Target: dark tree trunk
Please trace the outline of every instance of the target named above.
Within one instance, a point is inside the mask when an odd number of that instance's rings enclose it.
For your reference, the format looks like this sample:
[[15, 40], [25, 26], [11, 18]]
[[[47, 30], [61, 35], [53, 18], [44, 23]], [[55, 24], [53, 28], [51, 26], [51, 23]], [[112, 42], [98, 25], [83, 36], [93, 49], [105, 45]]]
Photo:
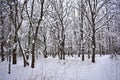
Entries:
[[88, 42], [88, 59], [90, 59], [90, 44]]
[[79, 46], [79, 50], [78, 57], [80, 57], [81, 53], [81, 43]]
[[63, 56], [61, 47], [60, 46], [59, 52], [60, 60], [62, 60], [62, 56]]
[[4, 54], [1, 54], [1, 58], [2, 56], [1, 62], [5, 61]]
[[35, 66], [35, 42], [33, 42], [32, 45], [32, 58], [31, 67], [34, 68]]
[[44, 44], [45, 48], [43, 52], [44, 56], [44, 58], [47, 58], [47, 53], [46, 49], [47, 51], [46, 39], [45, 35], [43, 35], [44, 40]]
[[5, 60], [4, 55], [3, 43], [2, 41], [1, 46], [1, 62], [3, 62]]
[[44, 58], [45, 58], [49, 57], [47, 56], [47, 52], [46, 49], [42, 52], [44, 52]]
[[[9, 58], [8, 62], [9, 61], [8, 71], [8, 74], [11, 74], [11, 51], [12, 53], [11, 49], [9, 51], [8, 57], [9, 55], [8, 60]], [[11, 48], [11, 44], [10, 44], [9, 48]], [[10, 38], [11, 40], [11, 37]]]
[[17, 63], [16, 58], [16, 49], [13, 49], [13, 52], [12, 59], [13, 57], [12, 61], [13, 59], [13, 64], [16, 64]]
[[[84, 19], [83, 11], [81, 11], [81, 21], [80, 27], [81, 35], [81, 49], [82, 57], [82, 61], [84, 61], [84, 49], [83, 36], [83, 17]], [[81, 0], [81, 10], [84, 8], [83, 0]]]
[[93, 48], [92, 60], [93, 63], [95, 63], [95, 48]]
[[27, 56], [27, 61], [29, 58], [29, 52], [30, 48], [31, 36], [30, 38], [31, 32], [31, 27], [29, 25], [29, 29], [28, 42], [28, 47], [27, 48], [28, 52], [27, 50], [28, 55]]
[[[65, 39], [65, 35], [63, 34], [64, 30], [65, 29], [62, 29], [62, 33], [61, 34], [62, 40], [60, 40], [60, 44], [59, 51], [60, 59], [63, 60], [61, 59], [65, 60], [65, 54], [64, 49]], [[62, 28], [63, 28], [63, 27], [62, 26]]]
[[61, 53], [62, 55], [62, 59], [65, 60], [65, 53], [64, 49], [65, 43], [65, 34], [63, 37], [62, 45], [61, 43], [62, 48], [61, 52], [62, 51]]
[[82, 61], [84, 61], [84, 45], [82, 45]]
[[79, 50], [78, 57], [80, 57], [80, 53], [81, 54]]
[[93, 27], [93, 31], [92, 42], [92, 51], [93, 49], [92, 58], [92, 62], [95, 63], [95, 50], [96, 46], [95, 39], [95, 29]]
[[[0, 24], [2, 27], [0, 30], [0, 35], [1, 35], [0, 38], [1, 42], [0, 40], [1, 44], [0, 47], [1, 45], [1, 62], [3, 62], [5, 60], [4, 55], [4, 47], [3, 49], [4, 41], [3, 43], [4, 35], [4, 28], [3, 23], [4, 25], [4, 20], [2, 19], [4, 19], [2, 15], [3, 14], [2, 9], [1, 7], [0, 10]], [[3, 33], [1, 33], [1, 32], [2, 32]]]
[[8, 74], [11, 74], [11, 55], [9, 55], [9, 65]]
[[[22, 48], [19, 38], [18, 41], [21, 53], [22, 53], [24, 63], [24, 67], [26, 67], [26, 64], [30, 64], [26, 62], [26, 59]], [[27, 57], [27, 56], [26, 55], [26, 57]]]
[[101, 44], [99, 44], [99, 48], [100, 58], [102, 55], [102, 49]]
[[4, 55], [4, 45], [3, 47], [4, 43], [3, 41], [4, 37], [4, 29], [2, 27], [2, 32], [1, 41], [2, 39], [1, 46], [1, 62], [3, 62], [5, 60]]
[[17, 33], [15, 33], [14, 44], [13, 52], [12, 56], [13, 64], [17, 64], [17, 60], [16, 55], [17, 57], [16, 53], [17, 55]]
[[96, 6], [97, 8], [96, 1], [96, 0], [93, 1], [93, 3], [91, 3], [91, 0], [88, 0], [88, 4], [90, 9], [91, 18], [91, 22], [89, 22], [91, 26], [92, 30], [92, 62], [95, 63], [95, 57], [96, 45], [95, 34], [96, 36], [96, 31], [95, 26], [96, 28], [95, 20], [96, 22], [96, 17], [95, 16], [97, 15], [97, 11], [96, 13], [97, 9]]

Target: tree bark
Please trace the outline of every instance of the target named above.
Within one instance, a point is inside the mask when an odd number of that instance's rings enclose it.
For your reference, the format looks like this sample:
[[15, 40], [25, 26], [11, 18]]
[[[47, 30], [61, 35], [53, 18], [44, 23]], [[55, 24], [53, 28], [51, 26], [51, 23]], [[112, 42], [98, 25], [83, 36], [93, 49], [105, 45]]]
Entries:
[[3, 41], [4, 37], [4, 28], [3, 23], [4, 25], [3, 16], [2, 8], [0, 8], [0, 24], [2, 27], [0, 30], [2, 33], [0, 34], [1, 36], [0, 37], [1, 43], [0, 47], [1, 45], [1, 62], [3, 62], [5, 58], [4, 57], [4, 45], [3, 47], [4, 43]]
[[15, 33], [14, 42], [13, 50], [12, 59], [13, 64], [17, 64], [17, 57], [16, 59], [17, 53], [17, 33]]
[[95, 27], [93, 25], [93, 30], [92, 43], [92, 48], [93, 52], [92, 57], [92, 62], [95, 63], [95, 51], [96, 47], [95, 34], [95, 28], [94, 30]]
[[[82, 61], [84, 61], [84, 49], [83, 36], [83, 11], [81, 11], [81, 27], [80, 25], [81, 29], [81, 50], [82, 52], [81, 51], [82, 55]], [[83, 10], [84, 5], [83, 4], [83, 0], [81, 0], [81, 10]]]
[[33, 42], [32, 45], [32, 58], [31, 67], [34, 68], [35, 66], [35, 42]]
[[8, 74], [11, 74], [11, 55], [9, 55], [9, 65], [8, 70]]
[[1, 62], [3, 62], [5, 60], [4, 55], [3, 43], [2, 41], [1, 46]]
[[47, 58], [47, 50], [46, 52], [47, 48], [46, 39], [45, 35], [43, 35], [44, 41], [44, 45], [45, 47], [43, 52], [44, 56], [44, 58]]
[[82, 45], [82, 61], [84, 61], [84, 45]]
[[[23, 57], [24, 66], [25, 68], [27, 63], [26, 60], [22, 47], [19, 39], [18, 38], [18, 42], [20, 49], [21, 52]], [[27, 56], [26, 55], [26, 57], [27, 57]]]

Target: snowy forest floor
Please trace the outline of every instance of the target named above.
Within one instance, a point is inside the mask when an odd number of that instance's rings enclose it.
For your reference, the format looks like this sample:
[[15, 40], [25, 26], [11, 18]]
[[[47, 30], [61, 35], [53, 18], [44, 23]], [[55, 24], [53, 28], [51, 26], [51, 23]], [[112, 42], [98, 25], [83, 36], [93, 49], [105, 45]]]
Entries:
[[8, 62], [0, 62], [0, 80], [120, 80], [120, 56], [117, 56], [117, 58], [111, 59], [109, 55], [107, 55], [100, 57], [98, 54], [96, 57], [96, 63], [91, 63], [91, 59], [87, 59], [87, 55], [85, 58], [85, 61], [82, 61], [81, 58], [77, 57], [78, 56], [71, 57], [66, 56], [66, 60], [59, 60], [57, 57], [55, 58], [48, 57], [47, 59], [41, 57], [39, 60], [36, 60], [35, 67], [33, 70], [30, 66], [28, 67], [23, 67], [23, 62], [20, 60], [23, 58], [19, 58], [17, 64], [18, 65], [12, 65], [11, 68], [11, 74], [8, 74]]

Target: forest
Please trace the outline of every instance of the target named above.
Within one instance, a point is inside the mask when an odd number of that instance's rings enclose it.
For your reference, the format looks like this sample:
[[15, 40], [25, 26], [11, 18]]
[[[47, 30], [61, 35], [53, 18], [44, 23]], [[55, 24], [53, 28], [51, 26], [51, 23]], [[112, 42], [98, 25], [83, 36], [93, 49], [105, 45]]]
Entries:
[[[97, 63], [98, 56], [101, 56], [98, 58], [109, 56], [113, 60], [117, 58], [120, 60], [120, 5], [120, 0], [0, 0], [0, 62], [0, 66], [7, 65], [7, 69], [6, 67], [7, 73], [4, 74], [11, 74], [12, 72], [12, 66], [19, 66], [20, 63], [20, 67], [29, 67], [30, 69], [31, 70], [36, 68], [38, 64], [46, 62], [53, 62], [51, 65], [54, 65], [54, 60], [55, 61], [60, 60], [65, 66], [66, 60], [73, 58], [73, 64], [76, 60], [81, 62], [80, 65], [83, 65], [89, 62], [89, 63], [93, 65]], [[76, 79], [69, 79], [65, 78], [61, 79], [55, 78], [56, 79], [51, 78], [47, 79], [46, 78], [38, 79], [39, 80], [78, 80]], [[36, 79], [28, 79], [24, 78], [20, 79], [17, 78], [13, 79], [9, 79], [9, 78], [6, 80], [38, 80]], [[119, 80], [120, 78], [116, 79], [105, 79], [106, 80]], [[79, 78], [77, 79], [80, 80], [87, 80]], [[5, 79], [0, 77], [1, 80], [5, 80]], [[117, 69], [120, 69], [120, 64], [119, 66]], [[0, 76], [3, 75], [1, 71]], [[120, 70], [119, 70], [118, 75], [120, 74]], [[3, 66], [0, 70], [0, 71], [3, 69]], [[90, 79], [93, 80], [97, 80], [95, 79]], [[102, 63], [102, 59], [100, 59], [101, 61]], [[56, 61], [56, 65], [58, 65]], [[54, 71], [53, 69], [50, 71]], [[100, 79], [100, 80], [104, 80], [104, 79]], [[45, 68], [45, 66], [42, 67]]]

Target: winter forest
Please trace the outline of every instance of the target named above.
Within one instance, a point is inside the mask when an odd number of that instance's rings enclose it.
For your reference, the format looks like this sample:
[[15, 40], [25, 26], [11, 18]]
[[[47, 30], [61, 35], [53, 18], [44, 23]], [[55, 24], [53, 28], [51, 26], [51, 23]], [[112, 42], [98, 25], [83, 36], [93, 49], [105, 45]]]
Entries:
[[0, 80], [120, 80], [120, 0], [0, 0]]

